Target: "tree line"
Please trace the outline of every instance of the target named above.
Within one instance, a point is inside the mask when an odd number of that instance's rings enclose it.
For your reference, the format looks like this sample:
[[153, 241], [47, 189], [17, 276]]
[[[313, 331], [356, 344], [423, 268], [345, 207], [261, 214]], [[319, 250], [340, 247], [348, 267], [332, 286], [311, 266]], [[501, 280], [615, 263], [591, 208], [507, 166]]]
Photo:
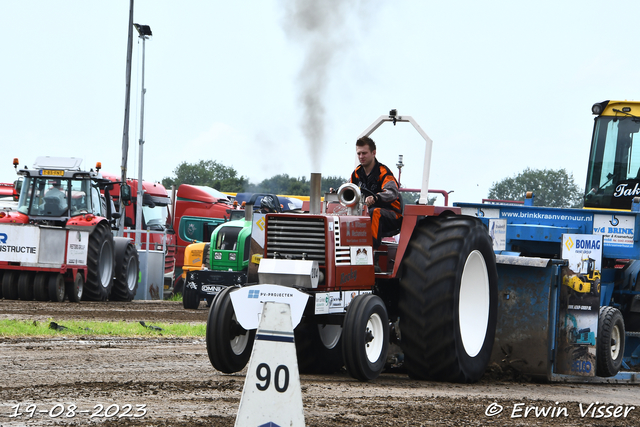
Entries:
[[[223, 165], [213, 160], [201, 160], [196, 163], [181, 162], [174, 171], [174, 177], [165, 177], [161, 182], [167, 189], [173, 185], [177, 187], [181, 184], [208, 186], [224, 192], [257, 192], [308, 196], [310, 192], [310, 180], [306, 177], [292, 177], [287, 174], [279, 174], [255, 184], [249, 182], [248, 178], [238, 174], [234, 168]], [[564, 169], [555, 170], [549, 169], [535, 169], [527, 168], [522, 172], [512, 177], [508, 177], [493, 183], [489, 190], [488, 199], [520, 201], [524, 200], [526, 193], [531, 191], [535, 194], [534, 205], [538, 206], [559, 207], [583, 207], [583, 193], [575, 182], [573, 176]], [[321, 188], [321, 193], [328, 192], [330, 188], [336, 189], [349, 179], [336, 176], [322, 177]]]
[[[238, 174], [234, 168], [223, 165], [213, 160], [201, 160], [195, 163], [182, 162], [173, 170], [174, 176], [163, 178], [162, 183], [167, 189], [173, 185], [177, 187], [181, 184], [199, 185], [211, 187], [220, 191], [237, 193], [244, 192], [257, 193], [255, 192], [304, 196], [308, 196], [310, 192], [310, 180], [306, 177], [292, 177], [287, 174], [279, 174], [264, 180], [256, 184], [249, 182], [248, 178]], [[321, 193], [328, 192], [330, 188], [336, 189], [342, 184], [348, 181], [347, 177], [329, 176], [321, 178]]]

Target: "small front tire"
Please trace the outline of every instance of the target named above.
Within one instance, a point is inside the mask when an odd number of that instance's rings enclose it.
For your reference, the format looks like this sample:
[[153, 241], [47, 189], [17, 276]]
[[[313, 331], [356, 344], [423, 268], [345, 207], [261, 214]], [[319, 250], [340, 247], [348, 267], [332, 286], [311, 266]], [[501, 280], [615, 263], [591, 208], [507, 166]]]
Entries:
[[386, 308], [381, 298], [372, 294], [366, 294], [357, 297], [351, 301], [344, 319], [343, 336], [343, 356], [347, 372], [353, 377], [361, 381], [368, 381], [377, 378], [384, 368], [389, 344], [389, 322]]
[[193, 289], [187, 285], [183, 289], [183, 307], [187, 309], [198, 310], [200, 302], [200, 298], [196, 290]]
[[224, 373], [233, 373], [242, 370], [249, 361], [256, 332], [255, 330], [247, 331], [239, 324], [236, 318], [230, 296], [233, 287], [229, 287], [218, 293], [214, 299], [209, 312], [206, 330], [206, 337], [207, 351], [211, 364], [215, 369]]
[[599, 317], [596, 355], [597, 375], [601, 377], [608, 377], [615, 376], [619, 371], [621, 367], [623, 359], [625, 343], [625, 328], [623, 316], [619, 310], [613, 307], [607, 306], [600, 307]]

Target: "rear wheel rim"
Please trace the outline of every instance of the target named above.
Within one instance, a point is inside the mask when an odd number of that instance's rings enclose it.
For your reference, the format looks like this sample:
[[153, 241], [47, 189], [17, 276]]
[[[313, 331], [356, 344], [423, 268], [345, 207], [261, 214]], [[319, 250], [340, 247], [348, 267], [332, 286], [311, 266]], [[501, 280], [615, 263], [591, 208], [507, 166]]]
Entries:
[[105, 290], [108, 286], [111, 276], [113, 270], [112, 265], [113, 259], [110, 249], [108, 244], [106, 240], [102, 245], [99, 258], [99, 265], [100, 267], [99, 274], [101, 285]]
[[129, 291], [133, 292], [135, 288], [137, 281], [137, 270], [134, 257], [131, 257], [128, 262], [127, 269], [127, 283]]
[[466, 353], [471, 357], [475, 357], [480, 353], [485, 341], [489, 321], [490, 305], [490, 284], [485, 259], [480, 251], [474, 250], [469, 255], [465, 263], [461, 279], [459, 298], [459, 309], [458, 316], [461, 339]]

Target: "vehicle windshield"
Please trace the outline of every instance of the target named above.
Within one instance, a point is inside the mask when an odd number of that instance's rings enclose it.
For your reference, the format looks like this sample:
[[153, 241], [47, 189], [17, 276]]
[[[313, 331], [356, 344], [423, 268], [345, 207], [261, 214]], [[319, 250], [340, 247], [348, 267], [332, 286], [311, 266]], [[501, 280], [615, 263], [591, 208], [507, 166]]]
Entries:
[[238, 236], [242, 228], [240, 227], [220, 226], [218, 230], [216, 244], [214, 249], [221, 250], [236, 250], [238, 238]]
[[194, 185], [194, 187], [198, 188], [201, 190], [218, 199], [223, 199], [218, 201], [222, 202], [228, 202], [229, 200], [228, 201], [229, 196], [211, 187]]
[[596, 207], [630, 209], [633, 197], [640, 196], [640, 142], [634, 147], [635, 136], [640, 130], [640, 118], [632, 117], [612, 117], [602, 116], [596, 119], [589, 163], [585, 195], [585, 207]]
[[164, 230], [167, 223], [168, 213], [168, 206], [156, 205], [153, 207], [143, 205], [142, 209], [143, 213], [143, 217], [147, 228], [157, 230]]
[[76, 180], [46, 177], [25, 177], [21, 190], [18, 205], [18, 211], [31, 216], [67, 217], [93, 212], [90, 202], [91, 182], [87, 180]]

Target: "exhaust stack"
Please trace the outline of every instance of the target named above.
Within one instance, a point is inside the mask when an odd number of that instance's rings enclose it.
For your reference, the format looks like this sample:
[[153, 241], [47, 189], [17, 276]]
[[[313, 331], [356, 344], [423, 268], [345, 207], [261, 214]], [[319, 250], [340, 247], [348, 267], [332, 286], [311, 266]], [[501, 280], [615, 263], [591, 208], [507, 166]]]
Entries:
[[316, 215], [321, 213], [321, 173], [311, 173], [310, 184], [310, 200], [309, 204], [310, 214], [314, 214]]

